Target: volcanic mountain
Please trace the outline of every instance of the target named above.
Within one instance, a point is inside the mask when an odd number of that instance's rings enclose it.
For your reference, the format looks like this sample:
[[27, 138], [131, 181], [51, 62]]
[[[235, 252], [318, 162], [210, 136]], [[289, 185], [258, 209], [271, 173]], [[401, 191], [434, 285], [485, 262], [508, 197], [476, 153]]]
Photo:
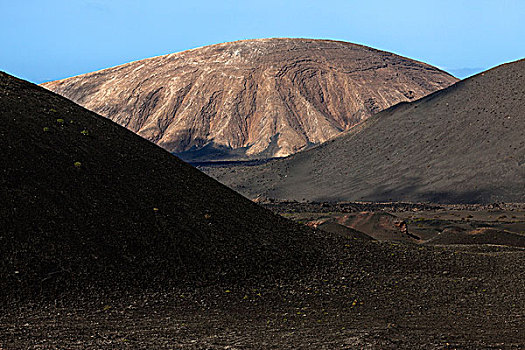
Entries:
[[375, 113], [400, 102], [413, 100], [446, 87], [458, 80], [452, 76], [432, 66], [387, 52], [345, 42], [303, 39], [259, 39], [219, 44], [133, 62], [104, 70], [43, 84], [46, 88], [66, 97], [89, 109], [114, 121], [186, 160], [243, 159], [287, 156], [303, 149], [325, 142]]
[[525, 202], [525, 59], [497, 67], [413, 102], [399, 104], [370, 118], [344, 135], [313, 149], [259, 166], [244, 168], [210, 168], [209, 171], [221, 181], [249, 197], [265, 196], [271, 198], [321, 200], [422, 201], [443, 202]]
[[37, 294], [73, 293], [92, 288], [103, 290], [121, 290], [138, 286], [179, 285], [185, 281], [246, 280], [268, 276], [275, 278], [286, 271], [306, 269], [322, 262], [324, 254], [314, 231], [277, 216], [240, 196], [159, 147], [110, 121], [40, 87], [0, 72], [0, 165], [0, 277], [3, 292], [17, 298]]

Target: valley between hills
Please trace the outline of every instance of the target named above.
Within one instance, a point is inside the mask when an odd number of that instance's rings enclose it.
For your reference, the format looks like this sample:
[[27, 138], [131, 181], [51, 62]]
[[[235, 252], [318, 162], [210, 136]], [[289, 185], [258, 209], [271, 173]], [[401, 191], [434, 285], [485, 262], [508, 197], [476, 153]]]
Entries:
[[350, 43], [300, 39], [260, 39], [221, 44], [143, 60], [39, 86], [0, 71], [0, 285], [0, 349], [337, 349], [520, 349], [525, 342], [525, 60], [508, 63], [461, 81], [434, 67], [385, 52]]

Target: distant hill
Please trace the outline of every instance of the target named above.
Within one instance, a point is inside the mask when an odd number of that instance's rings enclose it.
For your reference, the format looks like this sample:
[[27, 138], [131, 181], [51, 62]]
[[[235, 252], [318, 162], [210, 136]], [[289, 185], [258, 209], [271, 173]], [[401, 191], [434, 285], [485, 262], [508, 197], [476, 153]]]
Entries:
[[525, 202], [525, 59], [497, 67], [411, 103], [401, 103], [372, 117], [340, 137], [311, 150], [299, 153], [288, 158], [250, 167], [211, 168], [206, 170], [221, 181], [249, 197], [262, 197], [303, 200], [334, 200], [413, 201], [486, 203], [495, 201]]
[[2, 284], [2, 297], [16, 298], [96, 291], [97, 295], [110, 291], [140, 288], [168, 288], [189, 282], [207, 284], [259, 280], [297, 275], [321, 266], [326, 257], [323, 252], [325, 248], [314, 231], [279, 217], [249, 201], [150, 142], [108, 120], [42, 88], [0, 72], [0, 280]]
[[448, 86], [458, 79], [430, 65], [360, 45], [337, 41], [302, 39], [258, 39], [219, 44], [139, 61], [42, 85], [47, 88], [74, 101], [87, 108], [114, 121], [186, 160], [200, 161], [282, 157], [327, 141], [377, 112], [403, 101], [411, 101]]

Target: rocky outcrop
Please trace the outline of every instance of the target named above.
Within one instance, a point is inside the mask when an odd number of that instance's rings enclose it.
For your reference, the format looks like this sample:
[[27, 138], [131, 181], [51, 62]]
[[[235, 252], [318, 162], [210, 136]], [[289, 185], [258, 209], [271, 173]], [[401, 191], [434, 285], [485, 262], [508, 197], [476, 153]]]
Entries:
[[238, 159], [276, 157], [286, 156], [334, 137], [375, 113], [400, 102], [416, 99], [454, 83], [458, 80], [447, 73], [426, 64], [374, 49], [344, 42], [302, 39], [260, 39], [214, 45], [134, 62], [92, 73], [43, 84], [47, 88], [109, 118], [185, 159]]

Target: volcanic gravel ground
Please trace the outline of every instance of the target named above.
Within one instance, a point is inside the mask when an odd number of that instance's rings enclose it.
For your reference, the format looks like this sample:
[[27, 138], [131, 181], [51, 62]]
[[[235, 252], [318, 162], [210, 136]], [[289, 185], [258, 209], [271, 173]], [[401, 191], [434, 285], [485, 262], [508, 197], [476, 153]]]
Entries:
[[518, 348], [524, 347], [525, 279], [522, 267], [525, 262], [525, 251], [498, 247], [426, 248], [403, 244], [397, 245], [351, 240], [336, 247], [327, 247], [334, 258], [333, 267], [321, 273], [302, 276], [299, 281], [241, 287], [234, 284], [129, 295], [116, 298], [97, 294], [89, 301], [57, 300], [57, 304], [17, 304], [7, 308], [0, 319], [0, 343], [3, 348], [183, 348], [187, 349], [336, 348], [439, 348], [445, 349]]

